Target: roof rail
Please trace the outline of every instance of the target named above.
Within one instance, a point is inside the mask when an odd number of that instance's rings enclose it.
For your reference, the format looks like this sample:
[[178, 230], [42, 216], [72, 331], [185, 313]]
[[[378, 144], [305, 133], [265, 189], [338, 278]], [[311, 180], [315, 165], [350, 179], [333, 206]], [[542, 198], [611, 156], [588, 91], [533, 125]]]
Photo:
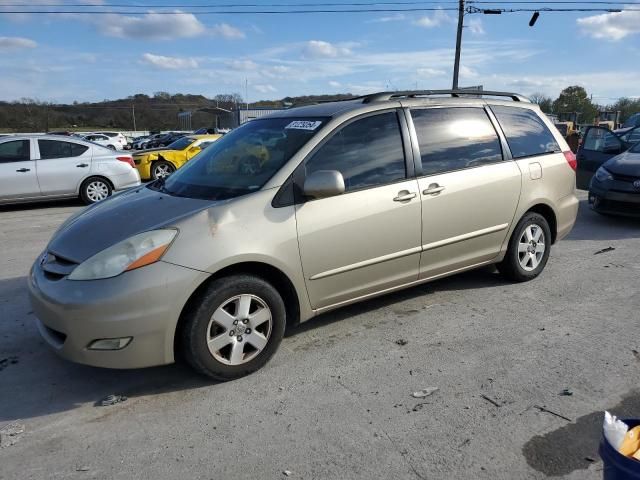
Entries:
[[508, 97], [517, 102], [522, 102], [531, 103], [530, 99], [519, 94], [506, 92], [479, 90], [461, 90], [425, 90], [407, 91], [383, 92], [367, 95], [364, 98], [363, 103], [369, 103], [390, 100], [396, 98], [413, 98], [426, 96], [445, 95], [451, 95], [452, 97], [469, 96], [485, 96]]

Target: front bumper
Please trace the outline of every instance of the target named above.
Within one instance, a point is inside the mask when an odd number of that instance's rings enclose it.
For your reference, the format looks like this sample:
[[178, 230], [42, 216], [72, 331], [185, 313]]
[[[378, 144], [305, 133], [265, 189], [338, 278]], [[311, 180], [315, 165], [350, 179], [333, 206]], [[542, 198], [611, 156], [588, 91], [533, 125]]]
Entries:
[[[74, 281], [65, 279], [53, 279], [41, 269], [38, 261], [33, 265], [29, 280], [29, 295], [42, 337], [60, 356], [72, 361], [89, 365], [110, 368], [139, 368], [172, 363], [174, 359], [174, 338], [177, 321], [184, 306], [191, 294], [207, 277], [205, 273], [161, 261], [108, 279], [89, 281]], [[87, 347], [96, 339], [133, 337], [130, 343], [121, 350], [91, 350]]]
[[627, 191], [620, 189], [611, 189], [604, 185], [594, 179], [591, 183], [589, 191], [588, 201], [591, 208], [595, 211], [606, 214], [623, 216], [636, 218], [640, 218], [640, 190], [632, 191]]

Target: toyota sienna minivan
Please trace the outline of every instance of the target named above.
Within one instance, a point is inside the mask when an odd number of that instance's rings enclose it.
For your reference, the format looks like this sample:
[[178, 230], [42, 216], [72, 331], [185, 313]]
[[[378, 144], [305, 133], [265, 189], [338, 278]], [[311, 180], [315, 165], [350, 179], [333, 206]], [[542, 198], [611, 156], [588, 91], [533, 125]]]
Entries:
[[537, 106], [515, 93], [457, 91], [417, 91], [374, 94], [349, 100], [290, 109], [250, 121], [224, 136], [171, 176], [127, 191], [79, 212], [61, 225], [30, 271], [30, 296], [42, 336], [61, 356], [80, 363], [111, 368], [137, 368], [172, 363], [179, 353], [199, 372], [219, 380], [231, 380], [261, 368], [277, 350], [286, 328], [332, 309], [463, 271], [494, 263], [505, 277], [520, 283], [537, 277], [545, 267], [553, 244], [568, 234], [574, 224], [579, 205], [575, 193], [575, 158], [563, 138]]

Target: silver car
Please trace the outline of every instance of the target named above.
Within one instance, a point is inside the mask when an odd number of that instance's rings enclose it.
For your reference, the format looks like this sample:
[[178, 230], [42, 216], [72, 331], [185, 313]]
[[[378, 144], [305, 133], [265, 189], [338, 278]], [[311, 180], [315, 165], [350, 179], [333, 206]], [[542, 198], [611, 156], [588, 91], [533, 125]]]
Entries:
[[63, 224], [31, 268], [29, 284], [31, 299], [42, 337], [63, 357], [86, 364], [115, 368], [133, 368], [172, 363], [179, 351], [195, 369], [215, 379], [230, 380], [262, 368], [277, 349], [286, 328], [331, 309], [492, 263], [508, 278], [519, 283], [536, 278], [545, 268], [552, 245], [570, 233], [579, 208], [575, 192], [575, 157], [560, 134], [536, 105], [515, 94], [482, 92], [491, 98], [478, 98], [474, 91], [382, 93], [345, 101], [290, 109], [248, 122], [218, 140], [174, 174], [86, 209]]
[[106, 199], [115, 191], [123, 190], [140, 185], [140, 177], [130, 154], [117, 153], [110, 149], [78, 138], [49, 135], [13, 136], [0, 138], [0, 204], [17, 203], [79, 197], [88, 205]]

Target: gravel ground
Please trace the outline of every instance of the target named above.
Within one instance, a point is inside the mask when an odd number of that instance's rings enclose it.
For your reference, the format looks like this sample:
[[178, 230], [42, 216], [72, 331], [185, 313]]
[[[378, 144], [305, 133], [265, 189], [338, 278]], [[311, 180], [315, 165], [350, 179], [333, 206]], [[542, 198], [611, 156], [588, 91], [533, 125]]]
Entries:
[[[287, 337], [273, 360], [259, 373], [227, 384], [211, 384], [182, 365], [127, 371], [106, 370], [72, 364], [56, 357], [37, 336], [25, 286], [29, 266], [58, 225], [79, 206], [76, 202], [0, 208], [0, 479], [61, 478], [157, 479], [162, 478], [286, 478], [311, 479], [393, 478], [398, 479], [535, 479], [550, 476], [572, 479], [596, 479], [602, 476], [602, 465], [597, 454], [602, 411], [606, 408], [619, 415], [640, 416], [640, 336], [637, 332], [640, 318], [640, 222], [602, 217], [587, 210], [583, 194], [578, 223], [570, 236], [554, 247], [546, 271], [535, 281], [519, 285], [506, 283], [490, 268], [452, 277], [326, 314], [300, 326]], [[109, 394], [126, 395], [127, 401], [103, 408], [96, 403]], [[413, 391], [436, 386], [440, 390], [422, 400], [411, 397]], [[616, 250], [593, 254], [610, 246]]]

